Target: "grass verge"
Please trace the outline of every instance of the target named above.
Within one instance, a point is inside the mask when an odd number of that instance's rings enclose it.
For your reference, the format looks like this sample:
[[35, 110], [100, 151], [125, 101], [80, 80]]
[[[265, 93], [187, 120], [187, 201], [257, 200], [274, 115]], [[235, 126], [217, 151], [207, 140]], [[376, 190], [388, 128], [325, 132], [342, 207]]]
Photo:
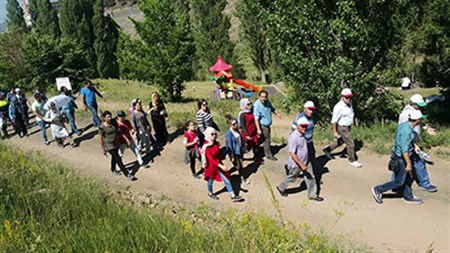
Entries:
[[0, 184], [0, 251], [5, 252], [224, 252], [348, 252], [368, 249], [354, 246], [344, 247], [345, 241], [337, 243], [322, 233], [317, 233], [308, 226], [298, 226], [288, 223], [280, 224], [277, 220], [254, 213], [238, 213], [233, 210], [218, 212], [204, 204], [193, 210], [180, 210], [177, 214], [165, 212], [161, 209], [152, 209], [135, 206], [119, 198], [107, 188], [87, 179], [82, 179], [75, 175], [72, 170], [54, 162], [46, 161], [40, 153], [24, 153], [0, 143]]

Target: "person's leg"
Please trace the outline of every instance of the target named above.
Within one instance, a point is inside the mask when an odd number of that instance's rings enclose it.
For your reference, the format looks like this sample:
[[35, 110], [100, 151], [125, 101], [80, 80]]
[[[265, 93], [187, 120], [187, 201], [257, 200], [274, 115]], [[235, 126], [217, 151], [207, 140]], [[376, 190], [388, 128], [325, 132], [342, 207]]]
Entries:
[[403, 197], [405, 200], [409, 200], [414, 198], [414, 196], [412, 192], [411, 186], [414, 180], [412, 176], [412, 173], [407, 173], [405, 179], [405, 181], [403, 191]]
[[[305, 176], [304, 175], [304, 180], [306, 184], [306, 186], [308, 190], [308, 197], [311, 198], [315, 198], [317, 195], [317, 189], [316, 180], [314, 175], [312, 163], [310, 161], [307, 165], [307, 169], [308, 168], [306, 172], [304, 172]], [[307, 174], [309, 175], [306, 175]]]
[[230, 180], [224, 175], [223, 174], [223, 173], [219, 171], [219, 175], [223, 182], [228, 192], [229, 193], [233, 195], [234, 197], [234, 193]]
[[213, 193], [213, 182], [214, 180], [210, 178], [209, 180], [208, 178], [207, 185], [208, 192], [211, 196]]
[[40, 127], [41, 135], [41, 137], [45, 144], [49, 143], [48, 142], [48, 140], [46, 134], [46, 123], [43, 121], [36, 121], [38, 126]]
[[119, 145], [118, 153], [120, 157], [123, 157], [125, 149], [127, 148], [127, 144], [125, 143], [124, 145], [123, 143]]
[[431, 185], [428, 173], [426, 169], [426, 165], [424, 159], [418, 155], [414, 153], [411, 157], [411, 158], [413, 165], [413, 173], [414, 179], [420, 187], [425, 189], [430, 187]]
[[136, 157], [139, 164], [140, 165], [144, 164], [143, 163], [143, 160], [139, 150], [136, 144], [132, 138], [130, 140], [130, 148], [133, 153]]
[[112, 158], [111, 166], [111, 170], [115, 170], [116, 168], [115, 169], [116, 164], [118, 165], [122, 173], [126, 176], [128, 176], [129, 173], [125, 167], [122, 161], [122, 158], [119, 156], [118, 149], [107, 150], [111, 154]]
[[338, 129], [339, 129], [339, 133], [342, 137], [343, 140], [346, 145], [346, 148], [349, 162], [353, 162], [356, 161], [355, 154], [355, 147], [354, 140], [350, 132], [350, 127], [343, 127], [339, 126]]
[[270, 127], [262, 126], [261, 125], [262, 131], [262, 132], [264, 139], [263, 143], [262, 143], [264, 151], [266, 157], [271, 157], [273, 156], [270, 148], [271, 139], [270, 132], [271, 132]]
[[[376, 190], [380, 193], [386, 192], [386, 191], [399, 188], [403, 188], [406, 179], [407, 173], [405, 170], [405, 163], [402, 158], [399, 158], [399, 169], [392, 178], [391, 181], [381, 185], [375, 186]], [[410, 193], [406, 192], [406, 196]]]
[[281, 192], [285, 192], [290, 183], [294, 183], [298, 177], [298, 176], [300, 172], [300, 168], [299, 168], [288, 166], [289, 173], [287, 177], [285, 177], [285, 178], [278, 187], [278, 188]]
[[146, 152], [148, 155], [151, 151], [151, 146], [150, 137], [148, 132], [143, 132], [140, 136], [140, 137], [142, 144], [145, 144], [146, 148]]
[[81, 133], [80, 132], [77, 128], [76, 124], [75, 123], [75, 117], [74, 119], [75, 115], [72, 112], [68, 111], [64, 111], [67, 118], [71, 127], [72, 133], [77, 134]]
[[92, 114], [92, 121], [94, 126], [96, 127], [100, 125], [100, 120], [98, 116], [97, 107], [98, 106], [92, 105], [87, 107], [89, 108], [89, 109]]

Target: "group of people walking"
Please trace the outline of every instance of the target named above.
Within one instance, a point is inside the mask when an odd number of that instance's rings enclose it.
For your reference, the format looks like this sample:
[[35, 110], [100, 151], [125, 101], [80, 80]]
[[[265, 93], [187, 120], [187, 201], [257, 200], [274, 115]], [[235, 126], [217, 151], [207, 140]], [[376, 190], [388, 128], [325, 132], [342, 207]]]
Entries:
[[[273, 161], [277, 160], [271, 149], [271, 128], [274, 114], [282, 117], [269, 100], [267, 91], [262, 90], [254, 104], [248, 97], [240, 100], [240, 111], [236, 118], [226, 114], [228, 128], [225, 134], [225, 150], [231, 166], [224, 165], [221, 155], [221, 145], [217, 139], [219, 129], [205, 99], [199, 100], [196, 121], [186, 121], [183, 142], [185, 149], [185, 163], [189, 165], [193, 178], [204, 178], [207, 182], [208, 197], [218, 201], [218, 196], [213, 190], [214, 181], [222, 181], [233, 202], [244, 201], [232, 187], [230, 176], [233, 171], [237, 171], [241, 183], [250, 184], [244, 165], [244, 153], [253, 152], [253, 162], [259, 165], [264, 163], [264, 158]], [[90, 80], [80, 92], [84, 109], [91, 112], [93, 126], [98, 127], [102, 154], [111, 157], [111, 172], [116, 175], [124, 175], [130, 180], [136, 180], [134, 169], [127, 169], [122, 160], [125, 151], [128, 147], [136, 157], [139, 166], [149, 166], [150, 158], [146, 164], [141, 150], [145, 150], [145, 154], [150, 154], [153, 148], [167, 143], [169, 135], [166, 127], [167, 111], [158, 93], [153, 91], [146, 113], [140, 99], [133, 99], [128, 113], [131, 120], [126, 119], [127, 115], [124, 111], [119, 111], [115, 117], [110, 111], [103, 111], [99, 119], [96, 96], [102, 97]], [[389, 165], [393, 173], [391, 182], [372, 187], [373, 197], [377, 203], [382, 203], [382, 193], [391, 190], [401, 194], [407, 203], [419, 204], [424, 202], [412, 194], [411, 185], [414, 180], [418, 182], [420, 189], [430, 192], [437, 192], [437, 187], [431, 184], [426, 168], [425, 156], [418, 145], [422, 128], [430, 134], [435, 134], [434, 129], [423, 127], [421, 120], [423, 116], [420, 109], [426, 105], [421, 95], [415, 94], [400, 115], [395, 141]], [[49, 100], [37, 86], [34, 95], [35, 102], [31, 103], [18, 87], [5, 94], [0, 94], [0, 122], [3, 138], [9, 137], [6, 125], [8, 119], [12, 124], [17, 135], [21, 137], [27, 136], [28, 116], [28, 106], [30, 105], [41, 132], [42, 139], [46, 146], [50, 143], [46, 134], [46, 126], [50, 125], [52, 135], [58, 146], [64, 147], [64, 139], [70, 139], [72, 147], [77, 145], [72, 138], [73, 134], [82, 135], [83, 130], [77, 128], [75, 121], [76, 97], [65, 87], [61, 87], [59, 100]], [[286, 176], [276, 188], [281, 196], [288, 197], [288, 186], [301, 176], [304, 178], [309, 200], [322, 201], [317, 174], [316, 151], [314, 144], [314, 113], [317, 108], [313, 101], [306, 101], [302, 110], [293, 121], [287, 147], [289, 155], [285, 166]], [[328, 159], [334, 159], [332, 152], [339, 146], [345, 143], [347, 149], [340, 155], [347, 157], [350, 165], [359, 169], [363, 166], [357, 160], [351, 129], [354, 122], [354, 114], [352, 102], [353, 94], [349, 88], [344, 88], [341, 92], [341, 100], [334, 106], [331, 121], [335, 142], [322, 150]], [[70, 124], [72, 132], [68, 131], [65, 125], [66, 121]], [[151, 118], [150, 123], [147, 116]]]

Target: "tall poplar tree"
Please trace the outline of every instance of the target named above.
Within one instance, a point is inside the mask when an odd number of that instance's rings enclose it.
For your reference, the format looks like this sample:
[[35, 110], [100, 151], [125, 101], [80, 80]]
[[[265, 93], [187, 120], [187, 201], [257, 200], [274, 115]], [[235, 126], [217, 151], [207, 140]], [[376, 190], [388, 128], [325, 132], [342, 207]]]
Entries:
[[97, 63], [96, 65], [98, 74], [104, 78], [110, 77], [117, 78], [119, 75], [119, 71], [117, 61], [115, 54], [117, 47], [118, 39], [119, 35], [117, 27], [118, 27], [114, 20], [108, 15], [106, 17], [104, 14], [104, 0], [97, 0], [94, 9], [94, 16], [93, 18], [95, 39], [94, 46], [95, 51], [97, 58]]
[[81, 47], [86, 52], [93, 71], [92, 75], [95, 75], [96, 69], [96, 58], [95, 51], [93, 46], [95, 38], [93, 31], [92, 19], [93, 17], [93, 5], [91, 0], [60, 0], [60, 28], [62, 37], [72, 40], [78, 43]]
[[225, 61], [233, 65], [235, 70], [238, 65], [237, 60], [233, 53], [235, 45], [230, 41], [229, 30], [231, 26], [229, 17], [224, 14], [224, 10], [227, 4], [227, 0], [190, 0], [191, 12], [191, 19], [192, 35], [194, 39], [196, 50], [196, 65], [195, 67], [196, 77], [200, 79], [205, 79], [210, 77], [209, 68], [211, 66], [216, 62], [218, 55], [221, 55]]
[[7, 21], [6, 19], [8, 31], [9, 30], [16, 30], [24, 32], [26, 31], [26, 24], [23, 16], [24, 14], [23, 10], [20, 6], [17, 0], [7, 0], [6, 8], [7, 12]]
[[53, 8], [49, 0], [38, 0], [36, 20], [34, 26], [38, 33], [48, 35], [54, 38], [58, 38], [60, 35], [59, 23], [57, 13]]

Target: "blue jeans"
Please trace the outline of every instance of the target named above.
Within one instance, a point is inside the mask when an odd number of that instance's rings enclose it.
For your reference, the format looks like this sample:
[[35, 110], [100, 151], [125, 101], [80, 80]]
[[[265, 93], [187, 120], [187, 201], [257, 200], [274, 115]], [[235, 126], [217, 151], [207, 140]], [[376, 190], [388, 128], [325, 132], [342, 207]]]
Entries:
[[417, 154], [412, 154], [411, 158], [413, 165], [413, 173], [414, 179], [420, 187], [426, 188], [431, 186], [430, 181], [428, 173], [426, 169], [426, 165], [424, 159], [420, 156]]
[[[219, 171], [219, 175], [222, 180], [224, 183], [227, 190], [230, 194], [233, 193], [234, 193], [232, 186], [229, 180], [224, 176], [222, 172]], [[207, 184], [208, 192], [212, 193], [213, 191], [213, 183], [214, 179], [209, 178]]]
[[101, 123], [99, 118], [98, 115], [97, 109], [97, 105], [89, 105], [88, 107], [91, 113], [92, 113], [92, 117], [93, 125], [96, 127], [98, 127]]
[[394, 173], [392, 178], [391, 181], [381, 185], [376, 186], [376, 189], [381, 193], [386, 192], [386, 191], [399, 188], [401, 193], [402, 191], [403, 193], [403, 198], [406, 199], [411, 199], [415, 196], [413, 196], [411, 187], [413, 180], [411, 173], [406, 172], [405, 168], [407, 167], [403, 158], [397, 157], [400, 169], [395, 173]]
[[46, 134], [46, 123], [43, 121], [36, 121], [37, 124], [40, 128], [41, 133], [41, 137], [44, 142], [47, 142], [48, 140]]
[[72, 112], [69, 110], [64, 110], [64, 112], [68, 120], [72, 130], [72, 133], [79, 134], [80, 132], [77, 128], [76, 124], [75, 123], [75, 117], [74, 112]]

